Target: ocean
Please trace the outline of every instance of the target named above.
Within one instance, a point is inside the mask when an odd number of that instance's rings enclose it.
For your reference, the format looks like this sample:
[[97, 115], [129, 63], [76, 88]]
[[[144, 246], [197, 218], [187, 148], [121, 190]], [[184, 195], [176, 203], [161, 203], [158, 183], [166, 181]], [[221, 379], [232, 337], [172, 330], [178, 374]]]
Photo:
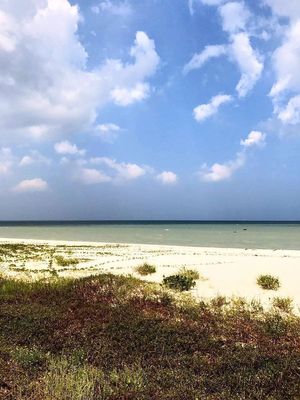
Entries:
[[215, 222], [181, 221], [116, 221], [112, 222], [84, 221], [60, 222], [0, 222], [0, 237], [5, 238], [35, 239], [79, 241], [152, 244], [213, 247], [264, 249], [279, 249], [300, 250], [300, 222], [294, 222]]

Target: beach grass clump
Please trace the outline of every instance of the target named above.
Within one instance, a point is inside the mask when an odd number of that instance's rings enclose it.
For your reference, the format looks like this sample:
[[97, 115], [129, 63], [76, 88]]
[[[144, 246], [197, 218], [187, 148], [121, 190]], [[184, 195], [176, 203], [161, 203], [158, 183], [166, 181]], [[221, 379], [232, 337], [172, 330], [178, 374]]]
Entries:
[[267, 290], [278, 290], [280, 286], [280, 282], [278, 278], [268, 274], [264, 275], [260, 275], [257, 279], [257, 283], [262, 289]]
[[163, 285], [171, 289], [179, 291], [187, 291], [194, 287], [196, 284], [195, 280], [190, 276], [180, 275], [182, 274], [175, 274], [177, 275], [173, 275], [166, 277], [163, 278]]
[[182, 267], [179, 271], [178, 273], [179, 275], [189, 277], [193, 279], [194, 280], [200, 280], [198, 279], [204, 280], [204, 279], [196, 269], [191, 269], [184, 267]]
[[291, 313], [293, 310], [293, 301], [291, 298], [287, 297], [275, 297], [272, 303], [274, 308], [286, 313]]
[[73, 266], [77, 265], [80, 261], [78, 258], [68, 258], [61, 255], [57, 255], [55, 258], [56, 263], [57, 265], [62, 267]]
[[154, 283], [149, 283], [131, 276], [119, 276], [111, 274], [102, 274], [96, 276], [78, 279], [57, 278], [31, 282], [13, 281], [7, 278], [0, 278], [0, 399], [15, 400], [135, 400], [161, 400], [204, 399], [208, 400], [257, 399], [298, 399], [300, 391], [299, 371], [300, 359], [300, 317], [273, 309], [267, 311], [242, 299], [231, 301], [219, 297], [215, 302], [198, 301], [188, 292], [181, 293]]
[[142, 276], [146, 276], [152, 274], [156, 272], [156, 267], [153, 265], [147, 263], [143, 263], [145, 264], [140, 265], [135, 268], [135, 271]]

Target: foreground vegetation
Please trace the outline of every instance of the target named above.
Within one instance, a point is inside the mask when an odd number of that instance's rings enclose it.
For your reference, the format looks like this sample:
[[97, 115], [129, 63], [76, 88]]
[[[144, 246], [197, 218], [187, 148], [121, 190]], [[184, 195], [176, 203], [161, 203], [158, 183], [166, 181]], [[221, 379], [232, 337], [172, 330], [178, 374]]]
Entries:
[[202, 400], [300, 399], [300, 319], [288, 312], [288, 304], [279, 303], [270, 311], [264, 311], [258, 303], [248, 304], [240, 298], [229, 302], [224, 297], [217, 298], [209, 303], [197, 302], [187, 293], [179, 293], [158, 285], [146, 283], [134, 278], [110, 275], [101, 275], [79, 280], [65, 280], [55, 277], [50, 281], [40, 281], [28, 283], [0, 278], [0, 399], [15, 400], [161, 400]]

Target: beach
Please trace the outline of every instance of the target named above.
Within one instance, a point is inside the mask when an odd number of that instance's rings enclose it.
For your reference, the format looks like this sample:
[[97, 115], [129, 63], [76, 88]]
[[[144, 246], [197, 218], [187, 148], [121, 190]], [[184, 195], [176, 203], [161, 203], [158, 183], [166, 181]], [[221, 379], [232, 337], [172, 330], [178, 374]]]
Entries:
[[[33, 280], [47, 278], [55, 274], [56, 276], [77, 278], [106, 273], [122, 275], [131, 275], [150, 282], [162, 283], [163, 278], [175, 274], [183, 267], [195, 269], [201, 275], [191, 293], [198, 299], [210, 299], [217, 296], [236, 297], [243, 297], [249, 301], [258, 300], [266, 307], [271, 306], [273, 297], [288, 297], [293, 299], [294, 311], [299, 312], [300, 302], [299, 282], [300, 278], [300, 250], [274, 250], [175, 246], [137, 244], [85, 242], [19, 239], [1, 238], [0, 243], [0, 249], [4, 246], [12, 247], [9, 254], [1, 258], [1, 273], [8, 277], [20, 279]], [[280, 287], [277, 291], [261, 289], [256, 282], [257, 277], [262, 274], [269, 274], [279, 279]], [[145, 277], [139, 275], [135, 269], [144, 263], [149, 263], [157, 268], [155, 273]], [[55, 260], [58, 256], [77, 261], [66, 265], [58, 265]]]

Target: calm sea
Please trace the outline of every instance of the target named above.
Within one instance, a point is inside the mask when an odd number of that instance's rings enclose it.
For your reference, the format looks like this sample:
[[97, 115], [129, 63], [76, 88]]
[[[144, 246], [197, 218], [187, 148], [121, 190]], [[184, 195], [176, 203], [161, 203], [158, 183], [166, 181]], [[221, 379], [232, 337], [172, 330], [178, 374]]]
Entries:
[[0, 222], [0, 237], [12, 238], [45, 239], [76, 241], [85, 241], [154, 244], [198, 246], [211, 247], [254, 248], [277, 249], [291, 249], [300, 250], [300, 223], [261, 223], [245, 222], [241, 223], [235, 222], [193, 222], [177, 221], [167, 222], [124, 221], [120, 222]]

